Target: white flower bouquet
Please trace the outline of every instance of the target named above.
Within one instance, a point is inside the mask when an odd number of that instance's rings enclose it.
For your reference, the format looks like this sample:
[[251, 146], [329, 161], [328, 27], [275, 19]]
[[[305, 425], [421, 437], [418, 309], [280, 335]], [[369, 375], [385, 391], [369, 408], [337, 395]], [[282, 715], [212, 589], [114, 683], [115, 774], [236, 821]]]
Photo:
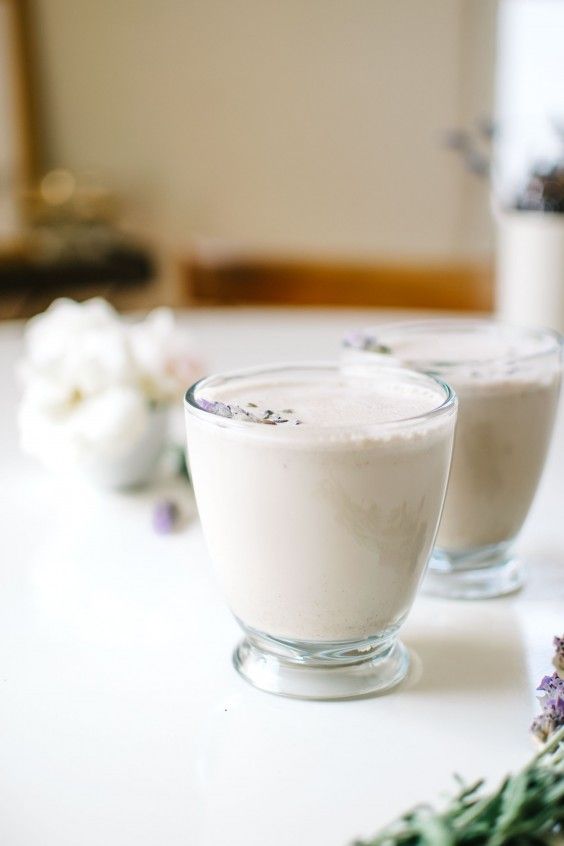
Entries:
[[111, 487], [125, 487], [142, 483], [150, 477], [163, 446], [166, 433], [167, 411], [172, 404], [180, 403], [183, 391], [198, 377], [200, 369], [190, 338], [176, 326], [173, 312], [165, 308], [156, 309], [140, 322], [126, 322], [104, 299], [96, 298], [81, 304], [67, 299], [55, 300], [46, 312], [29, 320], [25, 332], [25, 352], [21, 367], [23, 390], [19, 419], [22, 448], [49, 468], [58, 471], [78, 470]]

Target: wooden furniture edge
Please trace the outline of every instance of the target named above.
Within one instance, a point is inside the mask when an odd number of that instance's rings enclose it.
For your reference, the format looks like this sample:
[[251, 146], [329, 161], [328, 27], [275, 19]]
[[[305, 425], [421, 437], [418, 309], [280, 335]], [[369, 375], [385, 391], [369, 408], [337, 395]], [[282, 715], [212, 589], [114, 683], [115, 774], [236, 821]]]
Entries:
[[212, 263], [189, 256], [180, 263], [187, 302], [194, 306], [237, 305], [355, 306], [488, 311], [493, 310], [493, 270], [490, 262], [436, 263], [358, 263], [345, 261], [250, 258], [223, 260]]

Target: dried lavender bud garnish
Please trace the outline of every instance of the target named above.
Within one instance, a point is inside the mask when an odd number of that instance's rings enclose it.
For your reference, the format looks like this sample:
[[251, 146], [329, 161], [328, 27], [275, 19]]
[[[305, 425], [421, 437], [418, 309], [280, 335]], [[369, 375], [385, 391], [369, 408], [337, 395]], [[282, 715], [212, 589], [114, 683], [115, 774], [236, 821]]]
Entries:
[[[248, 402], [246, 408], [236, 405], [232, 405], [214, 401], [210, 401], [203, 398], [198, 398], [197, 403], [200, 408], [205, 411], [222, 417], [249, 422], [270, 425], [286, 424], [299, 425], [303, 422], [295, 418], [292, 419], [287, 415], [291, 412], [286, 412], [278, 413], [271, 409], [260, 410], [258, 406], [254, 403]], [[252, 408], [254, 411], [248, 411], [247, 408]]]
[[207, 412], [216, 414], [220, 416], [228, 417], [232, 417], [230, 406], [220, 402], [213, 401], [209, 401], [204, 398], [198, 398], [198, 406], [203, 410]]
[[365, 332], [359, 331], [350, 331], [343, 339], [343, 346], [352, 349], [384, 354], [389, 354], [392, 352], [390, 348], [384, 345], [379, 343], [376, 337]]
[[233, 419], [244, 420], [252, 422], [254, 418], [254, 413], [248, 411], [244, 408], [240, 406], [236, 405], [227, 405], [226, 408], [229, 409], [230, 414], [228, 415]]
[[161, 500], [155, 504], [153, 515], [153, 526], [156, 532], [160, 534], [169, 534], [174, 530], [179, 516], [179, 512], [177, 504], [170, 500]]
[[555, 636], [553, 642], [555, 649], [555, 654], [553, 660], [553, 664], [557, 670], [564, 672], [564, 636], [561, 637]]

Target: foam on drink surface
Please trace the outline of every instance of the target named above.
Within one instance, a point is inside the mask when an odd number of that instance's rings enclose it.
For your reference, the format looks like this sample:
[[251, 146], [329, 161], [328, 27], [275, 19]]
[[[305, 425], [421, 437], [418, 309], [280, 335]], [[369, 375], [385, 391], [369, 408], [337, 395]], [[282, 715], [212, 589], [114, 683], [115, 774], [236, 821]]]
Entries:
[[242, 379], [232, 386], [224, 385], [220, 388], [206, 391], [206, 398], [247, 409], [251, 412], [267, 409], [279, 415], [284, 414], [297, 417], [301, 424], [318, 427], [365, 426], [397, 422], [425, 415], [441, 405], [444, 398], [440, 391], [422, 385], [403, 382], [392, 377], [382, 378], [343, 376], [332, 380], [306, 381], [287, 378], [275, 382], [257, 379]]
[[462, 397], [469, 389], [473, 392], [499, 390], [512, 392], [533, 385], [546, 386], [558, 379], [560, 367], [557, 339], [550, 334], [485, 323], [481, 326], [460, 327], [408, 325], [385, 327], [375, 336], [387, 354], [380, 355], [380, 361], [390, 358], [399, 365], [421, 371], [439, 373]]
[[391, 342], [392, 353], [403, 359], [415, 361], [422, 358], [452, 363], [477, 362], [490, 362], [502, 359], [513, 359], [524, 354], [532, 354], [541, 348], [533, 342], [528, 342], [525, 348], [499, 336], [469, 334], [453, 331], [434, 334], [411, 335], [396, 339]]

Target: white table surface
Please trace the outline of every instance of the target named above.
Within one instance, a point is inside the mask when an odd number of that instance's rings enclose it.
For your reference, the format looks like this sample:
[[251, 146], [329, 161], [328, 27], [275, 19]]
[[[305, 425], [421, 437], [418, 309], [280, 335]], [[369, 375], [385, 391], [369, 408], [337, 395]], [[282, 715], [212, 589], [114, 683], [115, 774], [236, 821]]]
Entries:
[[[540, 490], [519, 545], [529, 566], [529, 584], [519, 596], [475, 604], [418, 598], [404, 631], [404, 639], [414, 654], [414, 668], [408, 681], [391, 694], [356, 701], [320, 703], [287, 700], [256, 691], [238, 678], [229, 660], [239, 634], [216, 588], [190, 495], [185, 495], [186, 528], [171, 536], [156, 536], [151, 525], [151, 507], [162, 489], [124, 496], [68, 487], [51, 477], [18, 451], [15, 417], [17, 398], [13, 369], [21, 348], [21, 325], [0, 325], [0, 516], [0, 844], [10, 846], [343, 846], [356, 836], [370, 834], [412, 803], [436, 797], [451, 785], [452, 772], [495, 779], [524, 762], [532, 749], [527, 729], [535, 710], [534, 687], [550, 666], [552, 635], [564, 629], [564, 427], [561, 420]], [[203, 311], [185, 316], [212, 371], [274, 360], [335, 356], [342, 328], [376, 321], [374, 312]]]

